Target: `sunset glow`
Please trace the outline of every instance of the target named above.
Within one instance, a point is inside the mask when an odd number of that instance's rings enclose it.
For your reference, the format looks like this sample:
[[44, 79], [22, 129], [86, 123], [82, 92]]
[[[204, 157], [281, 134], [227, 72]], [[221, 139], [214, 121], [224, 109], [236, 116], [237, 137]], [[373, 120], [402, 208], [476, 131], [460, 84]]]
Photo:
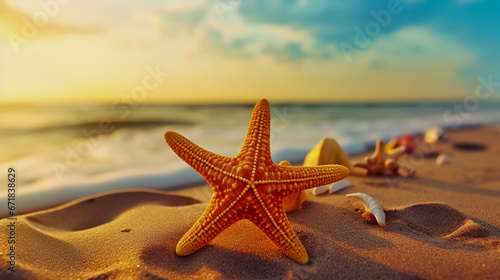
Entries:
[[[497, 50], [500, 46], [500, 38], [496, 36], [497, 16], [500, 5], [493, 1], [448, 1], [441, 3], [426, 1], [400, 1], [335, 3], [331, 1], [201, 1], [108, 1], [104, 2], [42, 1], [0, 1], [0, 22], [2, 58], [0, 101], [41, 102], [66, 101], [126, 102], [133, 97], [136, 102], [253, 102], [263, 96], [278, 102], [317, 102], [332, 101], [349, 102], [458, 100], [474, 93], [479, 77], [500, 80], [499, 70], [500, 60]], [[145, 89], [143, 83], [152, 69], [163, 74]]]

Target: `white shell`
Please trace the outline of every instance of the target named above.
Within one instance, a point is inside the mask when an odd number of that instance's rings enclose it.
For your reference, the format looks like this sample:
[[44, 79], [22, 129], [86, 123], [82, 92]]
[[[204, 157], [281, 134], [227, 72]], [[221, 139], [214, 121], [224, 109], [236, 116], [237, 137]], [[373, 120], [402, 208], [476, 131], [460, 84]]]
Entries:
[[448, 156], [444, 154], [440, 154], [436, 159], [435, 162], [437, 165], [450, 164], [452, 163], [452, 159]]
[[312, 192], [314, 196], [318, 196], [328, 191], [329, 188], [328, 185], [322, 185], [324, 186], [315, 187], [312, 191]]
[[441, 128], [437, 127], [427, 130], [424, 136], [424, 141], [427, 143], [434, 143], [441, 142], [445, 141], [447, 137], [445, 131]]
[[351, 184], [348, 180], [344, 179], [343, 179], [339, 181], [332, 184], [331, 184], [330, 188], [330, 192], [333, 193], [334, 193], [340, 190], [345, 188]]
[[375, 217], [377, 221], [380, 226], [385, 226], [385, 213], [382, 208], [379, 204], [380, 203], [376, 202], [374, 198], [364, 193], [353, 193], [351, 194], [347, 194], [346, 197], [351, 197], [356, 198], [360, 200], [365, 204], [365, 208], [367, 212], [371, 212]]

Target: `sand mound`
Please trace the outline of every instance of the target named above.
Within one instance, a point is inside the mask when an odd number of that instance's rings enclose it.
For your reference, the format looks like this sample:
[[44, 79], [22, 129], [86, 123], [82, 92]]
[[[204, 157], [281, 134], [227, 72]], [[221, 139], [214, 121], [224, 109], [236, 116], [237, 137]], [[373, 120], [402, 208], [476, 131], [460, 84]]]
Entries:
[[152, 190], [128, 190], [130, 191], [112, 192], [97, 195], [74, 201], [48, 211], [38, 212], [34, 215], [26, 215], [26, 221], [36, 228], [47, 230], [77, 231], [96, 227], [111, 221], [124, 212], [130, 209], [143, 204], [151, 204], [167, 206], [179, 206], [200, 203], [195, 199], [181, 196], [171, 195], [164, 192]]
[[427, 203], [425, 204], [417, 204], [402, 209], [386, 211], [388, 223], [403, 224], [412, 229], [430, 236], [437, 237], [442, 237], [450, 234], [460, 228], [467, 219], [467, 216], [460, 212], [446, 205], [437, 203]]
[[[472, 236], [488, 236], [484, 228], [452, 208], [441, 204], [420, 204], [397, 210], [388, 211], [388, 225], [385, 230], [362, 222], [357, 215], [348, 209], [328, 204], [310, 202], [299, 212], [289, 215], [293, 227], [310, 255], [310, 264], [300, 265], [285, 257], [254, 225], [247, 221], [240, 221], [226, 230], [209, 245], [192, 255], [180, 258], [174, 253], [177, 242], [199, 217], [206, 207], [205, 203], [192, 204], [196, 201], [188, 197], [171, 195], [157, 191], [129, 191], [98, 196], [78, 201], [51, 210], [20, 216], [16, 222], [18, 235], [16, 241], [19, 245], [16, 250], [17, 258], [15, 275], [6, 270], [7, 261], [0, 261], [0, 279], [183, 279], [187, 277], [245, 279], [268, 278], [322, 278], [415, 279], [420, 267], [427, 265], [418, 261], [425, 252], [432, 252], [436, 255], [448, 253], [442, 251], [444, 246], [422, 249], [419, 242], [401, 241], [401, 234], [421, 241], [418, 234], [450, 243], [445, 251], [455, 252], [447, 249], [476, 249], [455, 245], [465, 243], [453, 241], [459, 237], [468, 239]], [[398, 267], [395, 259], [392, 266], [384, 263], [397, 255], [406, 257], [415, 268], [405, 271]], [[445, 266], [442, 275], [448, 275], [459, 268]], [[455, 261], [463, 259], [465, 250], [459, 250], [454, 257]], [[7, 244], [6, 235], [1, 235], [0, 244]], [[0, 226], [5, 227], [9, 220], [2, 219]], [[483, 244], [465, 244], [485, 249]], [[411, 249], [415, 256], [411, 257], [405, 254]], [[339, 219], [333, 223], [332, 215]], [[0, 254], [5, 259], [5, 254]]]
[[453, 232], [447, 235], [446, 238], [455, 239], [475, 238], [479, 238], [486, 237], [490, 236], [490, 233], [482, 226], [473, 221], [473, 220], [469, 219], [465, 220], [461, 227], [460, 227]]
[[450, 248], [455, 245], [445, 241], [456, 241], [467, 242], [468, 244], [462, 247], [462, 249], [479, 250], [496, 249], [500, 247], [500, 237], [494, 235], [483, 226], [471, 219], [461, 212], [449, 206], [438, 203], [426, 203], [414, 205], [400, 209], [386, 211], [387, 221], [390, 226], [387, 229], [418, 240], [427, 242], [434, 245], [446, 248]]
[[[144, 248], [157, 244], [171, 243], [169, 250], [174, 255], [175, 243], [202, 212], [206, 205], [200, 204], [190, 205], [197, 201], [191, 198], [173, 195], [158, 191], [146, 191], [142, 190], [111, 193], [77, 201], [46, 211], [20, 216], [16, 219], [16, 249], [17, 261], [15, 274], [6, 270], [6, 261], [0, 261], [0, 279], [10, 279], [15, 276], [21, 279], [70, 279], [100, 277], [105, 280], [107, 276], [127, 275], [137, 279], [144, 277], [146, 272], [139, 258]], [[1, 235], [0, 244], [7, 244], [6, 235]], [[3, 218], [0, 226], [5, 227], [9, 221]]]
[[[17, 217], [18, 244], [30, 244], [16, 249], [18, 257], [15, 275], [5, 269], [6, 261], [0, 262], [0, 280], [15, 276], [19, 279], [125, 279], [184, 279], [188, 277], [221, 277], [235, 279], [280, 278], [294, 277], [305, 278], [314, 275], [322, 279], [352, 271], [351, 276], [358, 277], [369, 274], [379, 277], [400, 278], [412, 278], [408, 274], [362, 257], [355, 253], [332, 242], [330, 238], [308, 227], [291, 222], [311, 257], [310, 265], [300, 265], [285, 257], [254, 225], [247, 221], [240, 221], [229, 228], [208, 245], [195, 254], [185, 257], [178, 257], [175, 253], [175, 246], [181, 237], [204, 211], [206, 203], [192, 204], [194, 200], [186, 197], [170, 195], [155, 191], [130, 191], [121, 193], [113, 193], [74, 202], [51, 210]], [[315, 204], [313, 208], [308, 207], [301, 213], [310, 224], [318, 223], [314, 214], [321, 204]], [[361, 232], [356, 239], [372, 235]], [[5, 219], [0, 222], [0, 226], [4, 227], [9, 222]], [[0, 236], [0, 244], [6, 243], [5, 236]]]

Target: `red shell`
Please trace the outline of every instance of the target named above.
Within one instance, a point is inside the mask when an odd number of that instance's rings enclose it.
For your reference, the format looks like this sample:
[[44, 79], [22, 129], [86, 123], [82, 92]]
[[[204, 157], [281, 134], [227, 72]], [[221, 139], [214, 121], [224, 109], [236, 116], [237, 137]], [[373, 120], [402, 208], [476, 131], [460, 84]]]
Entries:
[[412, 135], [408, 134], [403, 134], [398, 140], [398, 146], [405, 146], [405, 150], [407, 153], [411, 153], [414, 151], [415, 147], [414, 138]]

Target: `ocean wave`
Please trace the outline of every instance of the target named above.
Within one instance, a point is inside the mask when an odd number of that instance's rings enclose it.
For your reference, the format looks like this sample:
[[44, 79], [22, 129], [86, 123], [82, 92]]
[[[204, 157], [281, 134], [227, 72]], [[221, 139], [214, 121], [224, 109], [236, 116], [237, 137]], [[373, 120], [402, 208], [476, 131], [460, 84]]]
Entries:
[[[145, 106], [134, 118], [112, 122], [116, 127], [108, 133], [87, 135], [81, 133], [82, 129], [95, 129], [100, 123], [86, 119], [75, 125], [42, 125], [21, 129], [22, 133], [10, 135], [2, 134], [2, 147], [11, 147], [5, 151], [12, 154], [0, 164], [5, 171], [8, 166], [15, 167], [19, 175], [18, 197], [20, 202], [19, 212], [27, 212], [59, 204], [84, 196], [112, 190], [138, 188], [169, 189], [182, 187], [186, 185], [204, 183], [203, 179], [173, 153], [163, 139], [163, 132], [174, 129], [205, 149], [227, 156], [235, 156], [243, 143], [251, 111], [251, 106], [241, 106], [234, 110], [229, 106], [169, 106]], [[459, 124], [447, 121], [443, 116], [446, 109], [453, 108], [442, 104], [430, 108], [414, 107], [383, 106], [285, 105], [272, 106], [271, 148], [273, 160], [278, 164], [282, 159], [300, 165], [308, 151], [324, 137], [335, 138], [350, 155], [363, 153], [378, 139], [386, 140], [406, 133], [418, 134], [433, 126], [441, 126], [450, 129], [500, 121], [500, 113], [493, 106], [467, 114], [454, 114], [455, 120], [461, 119]], [[7, 193], [1, 193], [0, 204], [6, 205]], [[0, 216], [5, 216], [7, 209], [0, 209]], [[160, 114], [163, 118], [157, 119], [150, 117]], [[0, 128], [4, 132], [12, 128]]]

